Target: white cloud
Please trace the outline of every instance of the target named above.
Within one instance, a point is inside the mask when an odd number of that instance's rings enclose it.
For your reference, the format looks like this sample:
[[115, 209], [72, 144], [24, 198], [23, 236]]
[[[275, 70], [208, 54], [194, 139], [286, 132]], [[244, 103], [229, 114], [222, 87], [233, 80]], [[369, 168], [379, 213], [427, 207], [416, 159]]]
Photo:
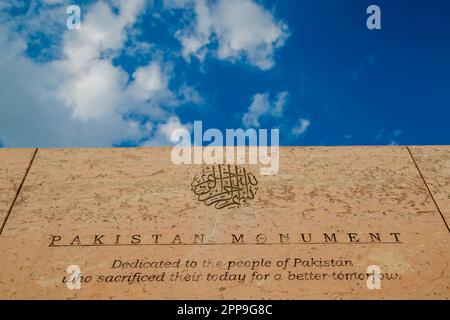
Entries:
[[65, 104], [71, 108], [75, 119], [86, 120], [100, 120], [110, 114], [118, 111], [118, 107], [123, 103], [124, 99], [123, 92], [126, 84], [127, 76], [120, 68], [113, 67], [110, 62], [105, 60], [93, 60], [86, 69], [75, 74], [70, 79], [66, 79], [64, 83], [59, 89], [60, 95]]
[[[22, 57], [18, 57], [14, 59], [0, 60], [0, 136], [4, 145], [18, 147], [49, 146], [55, 147], [62, 146], [109, 146], [116, 142], [126, 139], [138, 139], [141, 135], [140, 128], [132, 121], [124, 121], [120, 113], [114, 112], [106, 114], [101, 118], [80, 119], [73, 116], [73, 112], [55, 93], [59, 88], [59, 81], [67, 81], [65, 75], [53, 70], [54, 66], [37, 64], [30, 60]], [[3, 44], [0, 44], [0, 48], [4, 48]]]
[[205, 102], [205, 100], [196, 89], [186, 84], [183, 84], [180, 88], [178, 92], [179, 98], [179, 100], [180, 98], [182, 103], [191, 103], [197, 105], [203, 105]]
[[400, 144], [396, 141], [392, 140], [391, 139], [389, 145], [392, 146], [397, 146]]
[[253, 127], [257, 128], [260, 127], [260, 117], [262, 116], [269, 115], [275, 117], [282, 117], [284, 107], [286, 104], [289, 96], [288, 92], [284, 91], [279, 93], [276, 97], [271, 103], [269, 93], [258, 93], [253, 96], [251, 105], [249, 106], [248, 111], [244, 114], [242, 118], [242, 122], [245, 127]]
[[147, 101], [153, 98], [157, 93], [168, 89], [168, 75], [163, 72], [160, 65], [157, 63], [152, 63], [146, 66], [138, 68], [133, 74], [133, 78], [134, 80], [129, 89], [130, 89], [131, 96], [136, 98], [142, 101]]
[[311, 124], [309, 120], [301, 118], [300, 118], [297, 123], [293, 126], [292, 130], [292, 134], [297, 137], [298, 136], [306, 132], [310, 125]]
[[283, 115], [283, 111], [289, 97], [289, 95], [287, 91], [283, 91], [285, 92], [280, 92], [277, 96], [272, 109], [271, 112], [272, 116], [279, 117], [280, 117]]
[[[62, 0], [57, 3], [30, 1], [15, 0], [11, 1], [4, 1], [6, 4], [0, 4], [0, 24], [5, 27], [6, 26], [20, 35], [23, 40], [28, 44], [40, 48], [39, 56], [35, 56], [37, 60], [44, 60], [56, 57], [60, 54], [60, 46], [56, 45], [60, 43], [65, 26], [66, 8], [68, 0]], [[41, 38], [44, 34], [48, 40], [51, 39], [52, 46], [47, 46], [45, 42], [43, 43]], [[16, 9], [24, 14], [11, 16], [8, 11]]]
[[143, 11], [146, 0], [137, 0], [135, 1], [121, 1], [118, 6], [120, 9], [119, 14], [113, 13], [112, 9], [106, 2], [96, 2], [89, 7], [88, 13], [83, 17], [81, 30], [65, 32], [63, 52], [68, 63], [67, 67], [72, 71], [79, 71], [94, 59], [114, 57], [123, 47], [124, 43], [127, 38], [127, 28], [129, 28], [135, 23], [139, 13]]
[[374, 140], [378, 141], [377, 142], [382, 144], [382, 143], [390, 145], [399, 145], [398, 140], [401, 136], [403, 133], [403, 131], [399, 129], [389, 131], [384, 128], [378, 130], [377, 134], [374, 136]]
[[166, 1], [166, 5], [170, 8], [176, 7], [195, 11], [195, 21], [189, 26], [179, 31], [177, 35], [183, 47], [182, 55], [189, 61], [190, 57], [194, 56], [203, 61], [208, 51], [217, 45], [217, 49], [213, 52], [218, 59], [232, 61], [242, 60], [263, 70], [271, 69], [275, 65], [274, 58], [275, 50], [283, 45], [289, 34], [287, 26], [284, 22], [276, 20], [273, 14], [261, 5], [251, 0], [219, 0], [213, 3], [206, 0], [182, 1]]
[[249, 108], [248, 107], [248, 112], [243, 115], [242, 120], [244, 127], [260, 127], [259, 119], [261, 115], [268, 113], [270, 108], [269, 97], [269, 93], [259, 93], [254, 95], [252, 102]]
[[153, 137], [144, 144], [147, 146], [154, 146], [169, 145], [176, 144], [178, 141], [172, 139], [172, 132], [178, 129], [185, 129], [191, 131], [193, 126], [190, 124], [182, 124], [179, 118], [175, 116], [171, 116], [166, 123], [160, 124], [157, 126], [153, 134]]
[[[83, 19], [81, 30], [71, 31], [64, 29], [60, 44], [60, 57], [44, 62], [37, 62], [24, 54], [29, 40], [26, 33], [17, 30], [26, 30], [27, 26], [19, 29], [17, 24], [29, 23], [33, 26], [37, 21], [9, 17], [2, 12], [0, 22], [0, 48], [2, 55], [0, 62], [0, 138], [5, 146], [72, 146], [110, 146], [125, 140], [138, 141], [151, 140], [153, 144], [169, 142], [165, 132], [176, 125], [183, 126], [173, 114], [172, 107], [184, 102], [187, 98], [180, 93], [170, 91], [169, 86], [172, 70], [169, 64], [155, 58], [136, 70], [130, 75], [120, 67], [113, 63], [113, 59], [123, 50], [130, 32], [147, 4], [146, 0], [128, 1], [113, 0], [112, 2], [97, 2], [89, 6]], [[47, 14], [49, 27], [58, 24], [51, 19], [62, 20], [60, 15]], [[129, 114], [149, 120], [144, 125]], [[118, 13], [114, 13], [109, 3], [113, 3], [118, 9]], [[55, 3], [49, 10], [62, 10]]]

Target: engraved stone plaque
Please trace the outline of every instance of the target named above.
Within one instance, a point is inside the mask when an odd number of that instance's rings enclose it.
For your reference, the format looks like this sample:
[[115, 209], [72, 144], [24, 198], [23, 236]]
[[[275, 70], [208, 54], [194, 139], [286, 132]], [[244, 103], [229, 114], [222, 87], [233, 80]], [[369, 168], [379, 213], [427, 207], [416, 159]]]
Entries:
[[[429, 147], [284, 147], [280, 148], [280, 170], [276, 175], [260, 175], [260, 165], [174, 165], [170, 156], [171, 148], [91, 149], [38, 149], [0, 236], [0, 299], [26, 298], [91, 299], [262, 299], [386, 299], [397, 298], [412, 299], [450, 298], [450, 234], [444, 218], [449, 219], [445, 195], [450, 193], [448, 181], [448, 149]], [[12, 166], [1, 157], [0, 168]], [[0, 190], [9, 189], [4, 179]]]

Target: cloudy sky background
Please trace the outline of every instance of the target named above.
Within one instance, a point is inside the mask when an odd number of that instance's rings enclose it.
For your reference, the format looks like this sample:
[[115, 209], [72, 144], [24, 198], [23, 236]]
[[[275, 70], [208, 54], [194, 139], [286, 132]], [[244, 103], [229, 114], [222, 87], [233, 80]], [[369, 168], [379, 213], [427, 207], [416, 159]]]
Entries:
[[[450, 144], [450, 1], [400, 0], [391, 1], [311, 0], [255, 1], [247, 0], [176, 0], [82, 1], [44, 0], [40, 1], [0, 0], [0, 147], [52, 147], [169, 145], [171, 131], [179, 127], [192, 128], [193, 121], [202, 119], [204, 128], [279, 128], [282, 145], [378, 145], [401, 144]], [[366, 27], [366, 7], [377, 3], [382, 9], [382, 30], [369, 31]], [[79, 4], [82, 10], [82, 30], [68, 30], [66, 9], [69, 4]]]

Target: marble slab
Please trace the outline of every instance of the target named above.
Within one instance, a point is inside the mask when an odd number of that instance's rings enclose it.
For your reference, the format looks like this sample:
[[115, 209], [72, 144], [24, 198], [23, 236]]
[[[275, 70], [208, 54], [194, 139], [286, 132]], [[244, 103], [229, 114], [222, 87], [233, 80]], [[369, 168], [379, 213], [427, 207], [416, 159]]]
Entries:
[[431, 193], [436, 204], [440, 210], [447, 226], [450, 226], [450, 147], [446, 146], [420, 147], [409, 147], [409, 148], [422, 175]]
[[[333, 299], [450, 299], [450, 234], [407, 146], [387, 147], [284, 147], [280, 149], [280, 170], [276, 175], [261, 175], [260, 165], [176, 165], [171, 160], [171, 148], [65, 149], [39, 149], [0, 239], [0, 298], [7, 299]], [[437, 152], [434, 148], [411, 150], [425, 155]], [[445, 170], [438, 169], [444, 180], [448, 182]]]
[[0, 148], [0, 231], [4, 224], [21, 184], [32, 159], [35, 149], [14, 149]]

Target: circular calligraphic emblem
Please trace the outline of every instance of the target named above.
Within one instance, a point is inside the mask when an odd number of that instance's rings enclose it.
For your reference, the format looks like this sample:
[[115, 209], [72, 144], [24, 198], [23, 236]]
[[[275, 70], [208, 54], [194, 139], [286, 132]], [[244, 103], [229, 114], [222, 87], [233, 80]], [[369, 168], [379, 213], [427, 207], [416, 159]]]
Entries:
[[258, 188], [258, 182], [256, 178], [248, 169], [240, 167], [236, 165], [212, 165], [203, 168], [201, 172], [195, 176], [191, 184], [192, 189], [198, 200], [202, 202], [207, 206], [214, 205], [216, 209], [231, 208], [236, 208], [248, 204], [250, 200], [254, 199]]

